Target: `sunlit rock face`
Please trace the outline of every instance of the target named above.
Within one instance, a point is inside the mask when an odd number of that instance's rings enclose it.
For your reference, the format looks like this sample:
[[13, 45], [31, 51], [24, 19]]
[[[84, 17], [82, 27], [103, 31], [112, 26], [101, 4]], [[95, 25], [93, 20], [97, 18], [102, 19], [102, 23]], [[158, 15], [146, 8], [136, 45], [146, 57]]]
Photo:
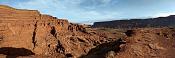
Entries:
[[[101, 39], [106, 39], [102, 37], [100, 37], [97, 35], [91, 35], [87, 32], [86, 31], [83, 25], [81, 25], [70, 23], [67, 20], [63, 19], [58, 19], [49, 15], [45, 15], [41, 14], [36, 10], [26, 10], [16, 9], [8, 6], [0, 5], [0, 49], [2, 49], [4, 50], [0, 50], [3, 53], [0, 53], [1, 56], [1, 54], [9, 56], [22, 56], [19, 54], [24, 53], [31, 53], [26, 55], [37, 55], [40, 57], [44, 56], [43, 57], [47, 56], [52, 57], [79, 57], [83, 54], [85, 54], [93, 47], [93, 43], [97, 43], [94, 41], [98, 41]], [[18, 53], [11, 51], [13, 50], [18, 51], [18, 50], [23, 51], [20, 53], [16, 52]]]
[[[143, 28], [126, 30], [124, 29], [111, 29], [105, 26], [109, 26], [113, 28], [131, 28], [128, 25], [134, 27], [132, 24], [137, 24], [142, 21], [141, 25], [136, 25], [136, 27], [145, 27], [145, 23], [147, 27], [147, 23], [152, 22], [149, 20], [142, 20], [146, 22], [148, 22], [146, 23], [142, 22], [143, 21], [141, 20], [131, 20], [133, 23], [131, 24], [130, 21], [117, 21], [121, 23], [120, 25], [114, 25], [120, 23], [116, 23], [111, 25], [105, 22], [105, 23], [95, 25], [92, 27], [96, 26], [97, 28], [91, 28], [91, 26], [69, 23], [67, 20], [61, 19], [47, 15], [40, 14], [38, 11], [34, 10], [26, 10], [16, 9], [8, 6], [0, 5], [0, 58], [95, 58], [99, 57], [100, 58], [144, 58], [175, 58], [174, 56], [175, 50], [175, 43], [174, 45], [175, 39], [175, 30], [174, 28]], [[173, 21], [174, 16], [169, 16], [170, 19], [165, 20], [166, 18], [158, 20], [158, 18], [152, 21], [154, 21], [159, 23], [154, 23], [162, 26], [173, 25], [174, 19]], [[152, 25], [150, 26], [155, 26], [157, 27], [157, 25]], [[102, 27], [101, 26], [105, 28], [98, 28], [98, 27]], [[173, 20], [170, 23], [169, 20]], [[96, 25], [101, 25], [99, 26]]]
[[[14, 9], [14, 8], [2, 5], [0, 5], [0, 35], [1, 39], [0, 43], [0, 47], [10, 47], [21, 48], [25, 48], [31, 50], [37, 54], [43, 54], [47, 52], [48, 54], [48, 50], [51, 49], [56, 49], [57, 41], [56, 36], [55, 38], [57, 32], [61, 31], [65, 31], [69, 29], [68, 28], [69, 22], [67, 20], [59, 19], [56, 18], [48, 15], [44, 15], [40, 14], [37, 10], [28, 10]], [[52, 40], [52, 43], [48, 42]], [[50, 48], [48, 48], [48, 45], [50, 45]], [[54, 45], [56, 46], [51, 46]]]

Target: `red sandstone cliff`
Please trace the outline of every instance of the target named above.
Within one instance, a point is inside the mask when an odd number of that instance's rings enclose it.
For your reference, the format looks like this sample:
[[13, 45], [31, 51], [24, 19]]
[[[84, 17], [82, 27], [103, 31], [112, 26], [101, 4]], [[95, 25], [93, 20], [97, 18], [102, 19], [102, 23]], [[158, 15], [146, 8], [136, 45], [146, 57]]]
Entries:
[[14, 8], [2, 5], [0, 5], [0, 35], [1, 39], [0, 43], [0, 47], [10, 47], [21, 48], [25, 48], [30, 50], [36, 54], [41, 55], [39, 54], [49, 55], [57, 51], [55, 50], [59, 48], [60, 47], [56, 47], [61, 44], [58, 37], [62, 37], [60, 36], [57, 35], [62, 32], [62, 31], [67, 32], [70, 30], [74, 30], [74, 28], [80, 28], [77, 26], [70, 25], [68, 21], [67, 20], [59, 19], [55, 18], [57, 17], [53, 17], [48, 15], [44, 15], [40, 14], [37, 10], [26, 10], [14, 9]]
[[98, 58], [96, 57], [103, 58], [155, 58], [174, 58], [175, 46], [174, 42], [175, 36], [175, 29], [173, 28], [147, 28], [131, 30], [125, 30], [111, 29], [103, 28], [105, 29], [97, 28], [86, 28], [82, 25], [74, 24], [70, 23], [66, 20], [62, 19], [58, 19], [54, 17], [47, 15], [40, 14], [38, 11], [34, 10], [22, 10], [13, 8], [8, 6], [0, 5], [0, 58], [54, 58], [70, 58], [68, 57], [75, 58]]
[[[34, 54], [31, 55], [47, 56], [52, 57], [79, 57], [83, 55], [86, 55], [91, 48], [94, 47], [102, 42], [108, 42], [107, 38], [108, 38], [107, 34], [113, 34], [111, 33], [104, 33], [106, 32], [97, 33], [97, 34], [90, 31], [90, 33], [87, 31], [85, 29], [82, 25], [74, 24], [70, 23], [66, 20], [60, 19], [56, 19], [58, 18], [47, 15], [40, 14], [38, 11], [34, 10], [23, 10], [17, 9], [7, 6], [0, 5], [0, 50], [0, 54], [4, 54], [8, 56], [8, 55], [13, 56], [19, 55], [20, 57], [20, 54], [27, 53], [25, 50], [19, 53], [15, 52], [16, 51], [23, 48], [28, 50]], [[114, 40], [116, 39], [116, 35], [111, 35], [110, 40]], [[8, 50], [10, 49], [14, 50], [12, 51]]]

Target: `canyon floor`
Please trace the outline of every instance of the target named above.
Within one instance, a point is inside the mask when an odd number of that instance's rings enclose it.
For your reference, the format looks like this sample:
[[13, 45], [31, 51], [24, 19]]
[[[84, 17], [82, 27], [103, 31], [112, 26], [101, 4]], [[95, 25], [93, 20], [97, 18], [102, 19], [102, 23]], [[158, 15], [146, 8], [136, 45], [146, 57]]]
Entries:
[[96, 57], [103, 58], [175, 58], [174, 54], [175, 52], [175, 28], [161, 27], [163, 28], [146, 28], [126, 29], [122, 29], [102, 28], [93, 28], [90, 26], [71, 23], [65, 19], [59, 19], [55, 17], [53, 17], [49, 15], [40, 14], [40, 12], [36, 10], [28, 10], [16, 9], [8, 6], [0, 5], [0, 58], [98, 58]]

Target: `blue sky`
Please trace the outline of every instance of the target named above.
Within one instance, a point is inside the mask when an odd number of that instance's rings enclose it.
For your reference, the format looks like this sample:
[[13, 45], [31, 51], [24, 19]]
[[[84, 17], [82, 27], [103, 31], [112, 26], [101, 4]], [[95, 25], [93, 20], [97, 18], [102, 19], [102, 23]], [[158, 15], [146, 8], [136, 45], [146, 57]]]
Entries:
[[0, 0], [0, 4], [8, 5], [16, 8], [25, 9], [33, 9], [38, 10], [43, 14], [48, 14], [59, 18], [63, 18], [67, 19], [71, 22], [78, 23], [92, 23], [96, 21], [101, 21], [116, 20], [134, 18], [143, 18], [154, 17], [171, 15], [175, 14], [175, 0]]

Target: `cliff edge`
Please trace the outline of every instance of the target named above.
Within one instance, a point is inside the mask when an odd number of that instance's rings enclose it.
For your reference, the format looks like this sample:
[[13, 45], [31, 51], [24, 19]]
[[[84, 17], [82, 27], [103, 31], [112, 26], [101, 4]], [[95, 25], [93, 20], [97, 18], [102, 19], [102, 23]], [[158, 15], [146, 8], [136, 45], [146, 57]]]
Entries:
[[[90, 28], [90, 26], [75, 24], [68, 22], [68, 20], [62, 19], [58, 19], [58, 18], [47, 15], [40, 14], [37, 10], [23, 10], [17, 9], [7, 6], [0, 5], [0, 58], [98, 58], [151, 58], [175, 58], [174, 54], [175, 52], [175, 29], [173, 28], [143, 28], [128, 30], [120, 29], [122, 30], [116, 29], [111, 29], [104, 26], [109, 26], [114, 27], [117, 25], [108, 25], [108, 23], [104, 25], [96, 26], [98, 28]], [[125, 20], [124, 22], [116, 23], [119, 24], [117, 28], [122, 27], [128, 28], [128, 24], [127, 23], [131, 23], [132, 22], [128, 21], [127, 22], [125, 26]], [[164, 23], [168, 23], [167, 22], [166, 18], [161, 20], [160, 22]], [[132, 24], [136, 24], [141, 23], [139, 19], [138, 22], [133, 21]], [[167, 24], [174, 24], [173, 21], [169, 23]], [[152, 22], [159, 22], [159, 19], [155, 21]], [[157, 25], [164, 26], [164, 24], [163, 25], [159, 24]], [[104, 27], [106, 28], [100, 28], [102, 27], [100, 26]], [[162, 22], [162, 20], [165, 20], [165, 22], [164, 21]]]

